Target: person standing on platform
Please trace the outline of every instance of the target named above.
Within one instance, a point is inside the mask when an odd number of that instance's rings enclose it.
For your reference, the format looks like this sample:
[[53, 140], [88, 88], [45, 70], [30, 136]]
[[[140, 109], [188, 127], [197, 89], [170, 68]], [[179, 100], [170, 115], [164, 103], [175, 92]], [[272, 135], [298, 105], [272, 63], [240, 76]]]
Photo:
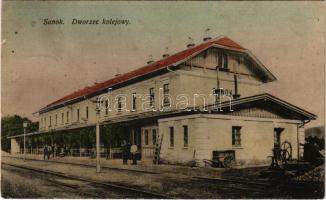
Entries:
[[51, 146], [48, 146], [47, 154], [47, 158], [49, 161], [50, 158], [51, 153], [52, 155], [52, 150]]
[[135, 165], [137, 165], [137, 152], [138, 150], [137, 145], [133, 144], [130, 149], [131, 156], [132, 160], [132, 164]]
[[43, 159], [45, 160], [47, 156], [48, 152], [48, 149], [46, 144], [43, 149]]
[[57, 151], [57, 145], [55, 145], [57, 144], [53, 145], [52, 150], [53, 154], [53, 158], [56, 157]]
[[128, 149], [127, 144], [125, 140], [124, 139], [121, 146], [122, 150], [122, 156], [124, 166], [126, 163], [127, 165], [128, 157]]
[[127, 160], [131, 160], [131, 152], [130, 154], [131, 145], [129, 141], [127, 144], [127, 150], [126, 148], [127, 154]]

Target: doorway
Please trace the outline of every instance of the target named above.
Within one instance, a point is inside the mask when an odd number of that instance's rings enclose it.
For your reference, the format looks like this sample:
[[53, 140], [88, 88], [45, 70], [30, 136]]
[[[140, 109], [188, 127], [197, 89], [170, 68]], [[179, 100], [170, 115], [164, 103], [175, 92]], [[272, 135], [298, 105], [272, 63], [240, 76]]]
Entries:
[[283, 132], [284, 128], [274, 128], [274, 148], [278, 148], [278, 150], [281, 146], [281, 133]]
[[146, 127], [142, 127], [142, 131], [141, 129], [142, 134], [140, 135], [142, 135], [141, 140], [142, 138], [142, 158], [151, 159], [153, 159], [154, 154], [154, 150], [157, 140], [158, 129], [157, 126], [148, 126]]

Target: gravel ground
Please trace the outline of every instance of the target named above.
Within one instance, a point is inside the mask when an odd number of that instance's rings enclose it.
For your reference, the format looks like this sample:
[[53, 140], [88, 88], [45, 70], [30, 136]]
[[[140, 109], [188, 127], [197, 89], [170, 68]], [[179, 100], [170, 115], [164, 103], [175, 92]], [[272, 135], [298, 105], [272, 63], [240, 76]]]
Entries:
[[57, 187], [58, 186], [53, 184], [48, 180], [41, 177], [36, 177], [34, 173], [32, 177], [30, 173], [25, 171], [24, 173], [14, 170], [2, 167], [1, 181], [1, 185], [2, 197], [7, 198], [52, 198], [55, 196], [58, 198], [82, 198], [82, 196], [76, 193], [63, 190]]
[[[185, 172], [179, 173], [180, 168], [176, 166], [177, 170], [173, 174], [173, 166], [168, 166], [167, 170], [159, 174], [151, 174], [132, 171], [121, 170], [105, 169], [100, 173], [96, 173], [94, 168], [85, 167], [60, 163], [56, 163], [35, 161], [28, 161], [24, 162], [23, 160], [6, 157], [4, 157], [1, 162], [10, 163], [59, 172], [75, 176], [81, 176], [89, 179], [123, 185], [127, 185], [131, 187], [152, 191], [176, 198], [311, 198], [318, 197], [320, 198], [324, 195], [319, 192], [315, 193], [311, 187], [300, 191], [287, 188], [278, 188], [277, 185], [272, 185], [264, 187], [258, 187], [248, 184], [240, 184], [216, 183], [199, 181], [192, 179], [193, 174], [200, 175], [204, 174], [207, 177], [216, 178], [227, 178], [234, 177], [253, 180], [263, 180], [259, 175], [261, 170], [266, 168], [249, 168], [225, 170], [192, 169], [193, 171], [189, 173]], [[264, 179], [268, 183], [269, 179]], [[210, 173], [205, 174], [206, 170]]]
[[324, 182], [325, 180], [325, 165], [320, 165], [322, 166], [319, 166], [310, 171], [309, 171], [302, 175], [295, 178], [295, 180], [309, 182]]
[[2, 172], [1, 176], [2, 180], [1, 185], [2, 197], [7, 198], [76, 198], [109, 198], [113, 199], [120, 198], [135, 198], [135, 194], [129, 193], [125, 191], [121, 191], [114, 189], [110, 189], [89, 183], [76, 180], [72, 179], [63, 178], [46, 174], [39, 173], [6, 165], [2, 165]]

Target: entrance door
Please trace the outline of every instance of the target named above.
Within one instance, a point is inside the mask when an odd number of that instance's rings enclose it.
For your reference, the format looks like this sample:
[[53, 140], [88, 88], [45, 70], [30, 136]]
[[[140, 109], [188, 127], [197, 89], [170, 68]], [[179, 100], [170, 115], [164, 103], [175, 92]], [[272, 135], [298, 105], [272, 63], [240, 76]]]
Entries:
[[280, 148], [281, 144], [281, 134], [284, 129], [282, 128], [274, 128], [274, 148]]
[[134, 127], [130, 129], [130, 142], [133, 146], [133, 144], [137, 145], [137, 149], [140, 154], [135, 154], [137, 155], [137, 159], [140, 160], [141, 160], [142, 151], [141, 136], [141, 128], [139, 127]]
[[142, 158], [153, 159], [154, 152], [154, 148], [156, 143], [157, 131], [157, 127], [155, 126], [151, 126], [153, 127], [143, 127], [142, 130]]

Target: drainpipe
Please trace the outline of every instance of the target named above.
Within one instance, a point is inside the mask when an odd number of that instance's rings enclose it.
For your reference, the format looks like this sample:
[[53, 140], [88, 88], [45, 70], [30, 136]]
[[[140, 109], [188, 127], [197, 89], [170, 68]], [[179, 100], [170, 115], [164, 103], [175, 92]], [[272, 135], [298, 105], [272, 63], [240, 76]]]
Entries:
[[305, 127], [303, 126], [311, 121], [312, 120], [306, 120], [308, 121], [302, 120], [302, 121], [301, 123], [297, 125], [297, 149], [298, 161], [300, 158], [300, 150], [299, 135], [299, 128]]

